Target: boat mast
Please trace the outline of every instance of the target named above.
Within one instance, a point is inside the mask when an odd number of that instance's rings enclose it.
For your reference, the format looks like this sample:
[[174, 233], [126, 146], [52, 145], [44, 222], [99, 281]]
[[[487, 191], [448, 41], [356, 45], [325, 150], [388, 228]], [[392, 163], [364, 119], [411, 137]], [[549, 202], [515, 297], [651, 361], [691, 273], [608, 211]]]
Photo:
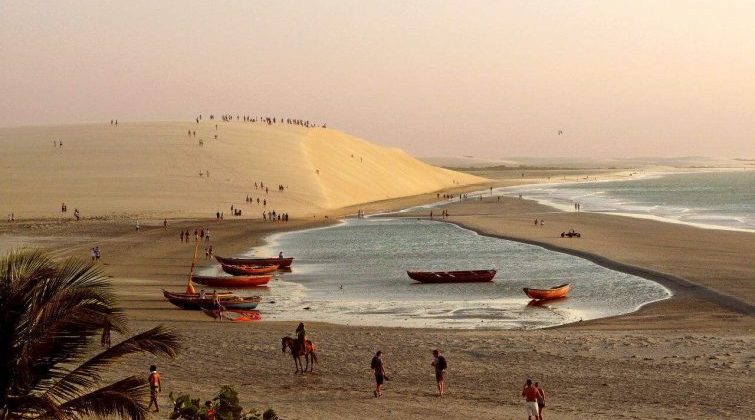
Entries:
[[192, 261], [187, 283], [187, 293], [195, 293], [195, 291], [192, 282], [192, 278], [195, 266], [196, 259], [198, 247], [199, 243], [198, 239], [195, 243], [195, 248], [193, 254]]

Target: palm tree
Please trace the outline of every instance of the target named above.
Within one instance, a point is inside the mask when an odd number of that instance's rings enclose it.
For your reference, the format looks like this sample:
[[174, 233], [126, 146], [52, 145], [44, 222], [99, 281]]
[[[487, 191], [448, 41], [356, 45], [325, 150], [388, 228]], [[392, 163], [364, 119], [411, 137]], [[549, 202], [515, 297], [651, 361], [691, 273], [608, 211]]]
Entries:
[[118, 308], [110, 284], [99, 270], [90, 264], [71, 259], [57, 263], [43, 251], [11, 251], [0, 260], [0, 419], [30, 418], [77, 419], [88, 417], [116, 416], [121, 418], [144, 419], [147, 413], [146, 402], [149, 387], [145, 378], [131, 376], [102, 387], [101, 372], [124, 356], [142, 352], [175, 356], [179, 345], [178, 334], [160, 326], [130, 337], [85, 361], [85, 354], [90, 354], [95, 337], [110, 330], [123, 334], [127, 332], [126, 317]]

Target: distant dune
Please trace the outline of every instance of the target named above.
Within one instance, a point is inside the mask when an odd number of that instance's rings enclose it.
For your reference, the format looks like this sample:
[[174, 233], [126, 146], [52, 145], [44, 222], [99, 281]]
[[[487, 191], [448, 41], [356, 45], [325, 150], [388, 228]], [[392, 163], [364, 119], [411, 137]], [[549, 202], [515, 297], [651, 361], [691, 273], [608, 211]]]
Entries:
[[[231, 204], [241, 209], [244, 217], [261, 217], [263, 209], [289, 213], [293, 217], [309, 216], [351, 205], [436, 191], [456, 186], [484, 182], [482, 178], [435, 167], [417, 160], [400, 150], [386, 148], [332, 129], [236, 122], [225, 122], [206, 121], [199, 124], [178, 122], [123, 123], [117, 126], [102, 124], [0, 128], [0, 165], [3, 175], [0, 179], [0, 210], [5, 214], [15, 213], [17, 218], [72, 216], [73, 208], [79, 208], [83, 217], [103, 216], [146, 217], [206, 217], [222, 210], [228, 218]], [[262, 181], [269, 190], [267, 194], [253, 185]], [[68, 213], [62, 216], [60, 209], [62, 201], [68, 205]], [[268, 201], [266, 206], [256, 204], [256, 198]], [[247, 195], [254, 199], [254, 205], [245, 203]], [[62, 147], [54, 145], [54, 141], [62, 141]], [[284, 191], [278, 192], [278, 185], [284, 185]]]

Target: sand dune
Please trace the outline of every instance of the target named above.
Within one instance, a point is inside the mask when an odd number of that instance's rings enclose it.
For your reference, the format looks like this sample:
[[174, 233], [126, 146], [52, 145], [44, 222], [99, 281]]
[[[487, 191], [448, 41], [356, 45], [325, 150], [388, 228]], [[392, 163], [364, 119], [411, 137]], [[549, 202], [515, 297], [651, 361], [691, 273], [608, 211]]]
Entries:
[[[72, 125], [60, 126], [0, 128], [0, 163], [4, 176], [0, 178], [0, 210], [4, 214], [15, 213], [17, 218], [72, 217], [73, 208], [79, 208], [83, 217], [207, 217], [220, 210], [229, 216], [231, 204], [243, 209], [243, 217], [261, 217], [263, 209], [289, 213], [295, 217], [309, 217], [333, 209], [369, 202], [430, 192], [450, 187], [483, 182], [482, 178], [434, 167], [419, 161], [399, 150], [382, 147], [332, 129], [254, 123], [205, 121], [199, 124], [185, 122], [166, 122]], [[261, 182], [270, 187], [269, 193], [254, 188], [254, 182]], [[65, 201], [70, 211], [61, 216], [60, 204]], [[247, 194], [255, 199], [255, 205], [245, 204]], [[268, 201], [266, 206], [256, 204], [257, 198]], [[282, 193], [277, 190], [279, 184], [287, 187]], [[63, 147], [53, 145], [54, 141], [63, 141]], [[187, 134], [189, 130], [196, 131], [196, 136]]]

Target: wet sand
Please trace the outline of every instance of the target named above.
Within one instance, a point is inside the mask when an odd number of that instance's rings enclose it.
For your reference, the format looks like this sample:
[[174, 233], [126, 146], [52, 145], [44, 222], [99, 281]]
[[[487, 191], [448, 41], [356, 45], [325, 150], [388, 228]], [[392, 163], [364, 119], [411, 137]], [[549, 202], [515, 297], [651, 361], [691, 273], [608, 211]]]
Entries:
[[[214, 322], [201, 313], [178, 310], [162, 299], [160, 288], [179, 290], [184, 288], [194, 245], [179, 242], [179, 228], [210, 227], [216, 254], [223, 255], [246, 251], [274, 232], [332, 222], [340, 214], [355, 213], [354, 209], [345, 209], [323, 218], [279, 224], [245, 220], [210, 221], [170, 220], [166, 231], [158, 221], [144, 221], [139, 233], [128, 222], [116, 220], [89, 220], [84, 222], [26, 221], [12, 226], [0, 224], [0, 243], [38, 245], [53, 249], [57, 255], [88, 258], [91, 246], [100, 245], [103, 251], [102, 269], [111, 277], [136, 332], [161, 323], [180, 330], [184, 338], [184, 349], [175, 361], [142, 357], [130, 359], [112, 371], [112, 379], [129, 373], [144, 373], [153, 361], [160, 367], [165, 385], [161, 400], [167, 409], [169, 391], [199, 393], [206, 399], [222, 384], [235, 385], [243, 403], [262, 409], [272, 406], [287, 419], [322, 418], [336, 419], [389, 418], [523, 418], [524, 408], [519, 393], [526, 377], [541, 381], [548, 396], [545, 418], [573, 419], [596, 418], [677, 418], [746, 417], [755, 411], [753, 373], [754, 350], [753, 317], [702, 292], [681, 293], [681, 285], [674, 298], [648, 306], [633, 314], [540, 331], [474, 331], [351, 327], [308, 323], [310, 338], [318, 344], [320, 360], [315, 374], [294, 375], [291, 357], [281, 353], [280, 336], [293, 333], [295, 323], [267, 322], [240, 324]], [[738, 296], [744, 304], [752, 304], [752, 237], [613, 216], [561, 213], [525, 200], [505, 199], [502, 203], [469, 201], [449, 206], [452, 221], [483, 232], [599, 256], [618, 262], [677, 276], [721, 295]], [[369, 361], [376, 349], [384, 350], [390, 378], [383, 399], [373, 399]], [[439, 346], [449, 359], [448, 395], [442, 399], [435, 397], [430, 350]], [[363, 206], [368, 212], [404, 207], [430, 200], [433, 194]], [[557, 233], [572, 227], [584, 233], [582, 240], [562, 240]], [[543, 229], [530, 226], [535, 217], [547, 220]]]

